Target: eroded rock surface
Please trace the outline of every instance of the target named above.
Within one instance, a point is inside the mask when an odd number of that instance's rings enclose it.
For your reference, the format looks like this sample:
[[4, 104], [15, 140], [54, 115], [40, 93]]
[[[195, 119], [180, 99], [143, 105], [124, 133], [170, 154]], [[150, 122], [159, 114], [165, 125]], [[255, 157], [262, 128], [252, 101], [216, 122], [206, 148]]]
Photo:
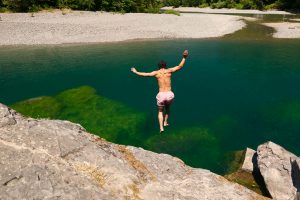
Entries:
[[169, 155], [155, 153], [134, 147], [128, 147], [110, 143], [98, 137], [88, 133], [79, 125], [65, 121], [53, 120], [38, 120], [24, 117], [0, 103], [0, 199], [79, 199], [99, 199], [103, 200], [110, 199], [160, 199], [191, 199], [227, 200], [267, 199], [237, 184], [228, 181], [224, 178], [207, 170], [191, 168], [178, 159]]
[[[282, 147], [272, 142], [267, 142], [267, 143], [260, 145], [257, 150], [257, 157], [258, 165], [260, 172], [263, 177], [264, 181], [269, 192], [273, 199], [280, 200], [294, 200], [297, 195], [297, 184], [299, 184], [299, 179], [300, 177], [298, 173], [297, 166], [299, 171], [299, 162], [296, 156], [286, 150]], [[294, 171], [292, 168], [293, 165]]]

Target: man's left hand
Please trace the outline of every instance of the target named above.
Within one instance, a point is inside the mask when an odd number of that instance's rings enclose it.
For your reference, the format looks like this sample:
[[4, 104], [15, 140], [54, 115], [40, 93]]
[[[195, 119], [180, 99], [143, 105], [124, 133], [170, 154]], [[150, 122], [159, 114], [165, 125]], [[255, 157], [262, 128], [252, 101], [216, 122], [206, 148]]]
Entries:
[[131, 71], [134, 73], [138, 72], [137, 71], [134, 67], [130, 69], [132, 70]]

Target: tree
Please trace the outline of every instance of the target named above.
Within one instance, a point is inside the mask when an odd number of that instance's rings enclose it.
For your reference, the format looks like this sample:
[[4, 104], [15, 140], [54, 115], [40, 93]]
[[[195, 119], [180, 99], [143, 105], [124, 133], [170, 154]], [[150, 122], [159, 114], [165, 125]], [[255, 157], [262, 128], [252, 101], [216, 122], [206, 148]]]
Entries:
[[3, 2], [4, 6], [5, 6], [9, 9], [14, 10], [12, 11], [23, 12], [27, 12], [29, 10], [30, 6], [32, 6], [34, 4], [35, 0], [3, 0]]

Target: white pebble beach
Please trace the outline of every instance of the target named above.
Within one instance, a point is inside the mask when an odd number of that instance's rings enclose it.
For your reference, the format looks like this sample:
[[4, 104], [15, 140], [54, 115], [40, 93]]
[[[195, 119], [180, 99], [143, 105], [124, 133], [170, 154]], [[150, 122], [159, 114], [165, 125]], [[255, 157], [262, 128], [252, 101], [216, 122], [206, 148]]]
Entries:
[[281, 22], [279, 23], [264, 23], [264, 25], [271, 27], [275, 29], [275, 33], [273, 33], [273, 37], [276, 38], [291, 38], [289, 39], [296, 38], [300, 38], [300, 23], [299, 23]]
[[[195, 13], [181, 13], [181, 16], [166, 14], [129, 13], [127, 14], [100, 12], [78, 11], [64, 11], [58, 10], [35, 13], [0, 13], [0, 45], [27, 45], [50, 44], [87, 43], [115, 42], [131, 40], [154, 39], [204, 38], [221, 37], [235, 32], [246, 26], [244, 20], [251, 21], [255, 21], [255, 18], [232, 15], [227, 15], [233, 13], [247, 13], [256, 14], [260, 13], [269, 14], [292, 14], [282, 11], [267, 11], [267, 12], [252, 10], [219, 9], [201, 8], [177, 8], [177, 10], [185, 12], [197, 12]], [[278, 22], [280, 23], [265, 23], [264, 25], [274, 28], [276, 32], [272, 36], [276, 38], [300, 38], [300, 23]], [[171, 8], [165, 7], [166, 10]]]
[[0, 25], [0, 45], [19, 45], [23, 44], [27, 45], [44, 44], [87, 43], [113, 42], [140, 39], [181, 38], [203, 38], [220, 37], [234, 32], [243, 28], [245, 25], [241, 17], [235, 16], [215, 14], [182, 14], [179, 16], [168, 14], [152, 14], [138, 13], [118, 14], [101, 12], [73, 11], [66, 13], [59, 11], [54, 12], [26, 13], [6, 13], [0, 14], [1, 18]]

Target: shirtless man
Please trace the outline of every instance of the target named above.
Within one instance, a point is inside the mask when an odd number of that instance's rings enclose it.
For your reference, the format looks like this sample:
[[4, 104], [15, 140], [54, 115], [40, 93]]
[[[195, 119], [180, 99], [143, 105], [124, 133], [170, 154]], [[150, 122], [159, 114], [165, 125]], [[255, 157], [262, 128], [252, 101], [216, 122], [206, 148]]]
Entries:
[[[183, 53], [183, 57], [179, 65], [171, 68], [166, 69], [166, 62], [162, 61], [158, 64], [159, 70], [148, 73], [144, 72], [138, 72], [135, 68], [131, 68], [131, 71], [136, 74], [140, 76], [151, 77], [151, 76], [155, 76], [158, 80], [159, 92], [156, 97], [157, 101], [158, 111], [158, 117], [160, 129], [160, 133], [163, 133], [164, 129], [164, 126], [168, 126], [168, 120], [170, 112], [170, 107], [172, 103], [174, 98], [174, 94], [171, 89], [171, 74], [179, 70], [184, 66], [185, 62], [186, 59], [188, 55], [188, 51], [186, 49]], [[163, 115], [163, 114], [165, 108], [165, 115]]]

